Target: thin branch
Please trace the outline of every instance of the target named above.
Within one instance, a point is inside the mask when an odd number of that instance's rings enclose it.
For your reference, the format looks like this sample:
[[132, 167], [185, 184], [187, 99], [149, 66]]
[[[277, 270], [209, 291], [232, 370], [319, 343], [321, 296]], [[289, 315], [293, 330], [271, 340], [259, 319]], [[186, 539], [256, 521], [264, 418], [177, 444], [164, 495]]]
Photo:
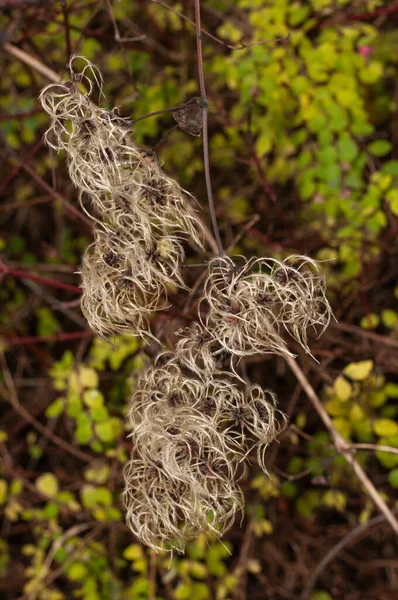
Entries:
[[[61, 312], [68, 318], [80, 327], [85, 328], [86, 326], [86, 321], [80, 316], [73, 311], [68, 307], [63, 305], [63, 303], [58, 300], [52, 295], [48, 293], [39, 285], [35, 282], [30, 280], [22, 279], [22, 283], [37, 296], [52, 307], [54, 311], [58, 311]], [[80, 304], [80, 297], [79, 302]]]
[[127, 38], [121, 37], [117, 23], [114, 13], [112, 5], [110, 0], [105, 0], [108, 10], [114, 31], [114, 37], [116, 41], [120, 43], [124, 43], [140, 41], [146, 39], [146, 35], [144, 34], [131, 38]]
[[73, 292], [79, 294], [83, 293], [79, 287], [61, 282], [60, 281], [52, 280], [36, 275], [31, 274], [26, 272], [15, 269], [11, 269], [6, 266], [1, 260], [0, 263], [0, 274], [13, 276], [20, 279], [32, 280], [52, 288], [62, 289]]
[[151, 112], [137, 118], [130, 120], [130, 121], [132, 125], [142, 120], [146, 119], [150, 117], [155, 116], [166, 113], [185, 109], [191, 105], [188, 103], [184, 103], [177, 106], [172, 107]]
[[3, 341], [7, 346], [20, 345], [26, 345], [42, 343], [55, 342], [61, 342], [93, 337], [94, 333], [90, 330], [82, 330], [84, 331], [79, 331], [67, 333], [61, 333], [48, 336], [32, 336], [18, 337], [10, 338], [4, 337]]
[[349, 449], [350, 448], [354, 450], [364, 450], [377, 451], [388, 452], [394, 454], [398, 454], [398, 448], [393, 447], [384, 445], [373, 444], [367, 443], [354, 443], [349, 445]]
[[357, 326], [346, 323], [340, 322], [338, 323], [332, 323], [331, 326], [336, 329], [357, 335], [371, 340], [377, 343], [396, 348], [398, 348], [398, 340], [393, 339], [389, 337], [381, 335], [371, 331], [364, 330]]
[[0, 350], [0, 362], [2, 367], [4, 379], [7, 388], [8, 396], [6, 393], [2, 394], [6, 400], [8, 400], [14, 409], [25, 421], [29, 423], [44, 436], [60, 447], [66, 452], [71, 454], [84, 461], [91, 463], [93, 459], [93, 457], [78, 449], [64, 440], [60, 438], [49, 430], [34, 418], [29, 412], [19, 401], [17, 392], [5, 357], [3, 351]]
[[[360, 524], [341, 540], [328, 552], [317, 566], [310, 578], [301, 596], [302, 600], [306, 600], [312, 591], [318, 578], [328, 565], [341, 551], [345, 547], [372, 527], [381, 523], [386, 519], [386, 514], [381, 514], [374, 517], [365, 523]], [[398, 511], [396, 510], [393, 512], [397, 513]]]
[[32, 590], [28, 594], [28, 600], [35, 600], [40, 592], [40, 588], [50, 571], [50, 568], [56, 553], [65, 543], [70, 538], [78, 535], [93, 526], [92, 524], [84, 523], [85, 524], [76, 525], [70, 528], [54, 541], [47, 555], [39, 572], [36, 577], [36, 582]]
[[[92, 222], [71, 203], [55, 190], [37, 173], [33, 167], [29, 165], [27, 158], [31, 155], [28, 153], [22, 160], [18, 155], [13, 148], [8, 145], [5, 136], [1, 130], [0, 135], [3, 139], [7, 152], [17, 163], [17, 167], [15, 167], [13, 171], [0, 185], [0, 192], [17, 173], [19, 169], [23, 169], [27, 173], [51, 196], [65, 206], [66, 210], [75, 218], [78, 219], [85, 224], [91, 232], [92, 226]], [[44, 140], [40, 140], [35, 146], [32, 152], [36, 152], [40, 148]]]
[[237, 582], [233, 591], [233, 600], [246, 600], [247, 594], [246, 595], [247, 581], [247, 570], [249, 557], [254, 536], [253, 531], [253, 521], [250, 521], [247, 526], [243, 538], [239, 555], [238, 562], [234, 570], [234, 573], [237, 578]]
[[157, 552], [150, 548], [150, 557], [149, 580], [150, 585], [149, 594], [149, 600], [156, 600], [156, 588], [157, 560]]
[[66, 55], [66, 61], [68, 64], [71, 54], [72, 56], [72, 50], [70, 30], [69, 19], [67, 0], [62, 0], [62, 10], [64, 22], [65, 35]]
[[198, 70], [199, 81], [201, 98], [202, 118], [203, 146], [203, 154], [206, 185], [209, 209], [213, 228], [214, 235], [217, 245], [219, 256], [224, 256], [224, 252], [218, 227], [213, 197], [211, 181], [209, 158], [208, 135], [208, 102], [206, 92], [203, 63], [202, 42], [201, 26], [200, 7], [200, 0], [195, 0], [195, 12], [196, 30], [197, 48]]
[[56, 200], [65, 206], [65, 208], [70, 215], [78, 219], [88, 227], [91, 232], [92, 226], [91, 221], [83, 214], [70, 202], [50, 186], [30, 165], [25, 162], [20, 162], [21, 168], [27, 172], [40, 186]]
[[58, 538], [53, 543], [49, 551], [37, 576], [37, 582], [33, 589], [30, 591], [28, 596], [29, 600], [35, 600], [35, 599], [40, 591], [40, 585], [47, 576], [50, 571], [51, 564], [57, 551], [62, 548], [66, 541], [93, 526], [87, 522], [80, 525], [75, 525], [66, 531]]
[[285, 358], [291, 369], [325, 425], [331, 435], [337, 451], [344, 456], [345, 459], [359, 479], [368, 495], [378, 509], [382, 512], [396, 534], [398, 535], [398, 521], [365, 472], [353, 456], [349, 445], [338, 432], [322, 403], [298, 364], [294, 358], [287, 356]]
[[48, 79], [55, 83], [59, 83], [63, 80], [57, 73], [42, 63], [40, 60], [21, 49], [7, 42], [3, 44], [2, 48], [15, 58], [23, 62], [41, 74]]
[[[285, 37], [281, 38], [276, 38], [272, 39], [253, 42], [246, 44], [242, 41], [240, 41], [240, 45], [236, 46], [228, 43], [220, 38], [201, 28], [200, 31], [201, 33], [226, 48], [234, 51], [239, 50], [243, 50], [255, 46], [270, 43], [276, 42], [283, 41], [289, 38], [290, 34], [289, 32]], [[160, 5], [169, 10], [187, 22], [194, 26], [196, 26], [195, 22], [185, 15], [176, 9], [165, 2], [161, 0], [150, 0], [152, 3]]]

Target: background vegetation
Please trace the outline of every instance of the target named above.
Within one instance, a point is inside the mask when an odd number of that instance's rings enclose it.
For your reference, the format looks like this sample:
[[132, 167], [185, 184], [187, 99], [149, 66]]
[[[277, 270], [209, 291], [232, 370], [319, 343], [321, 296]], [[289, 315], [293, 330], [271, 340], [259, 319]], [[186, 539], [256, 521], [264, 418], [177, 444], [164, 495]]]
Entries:
[[[78, 308], [78, 271], [81, 253], [91, 241], [91, 230], [79, 207], [63, 156], [56, 156], [43, 146], [42, 136], [49, 123], [36, 98], [54, 73], [67, 78], [66, 64], [72, 51], [86, 56], [100, 68], [105, 80], [106, 107], [119, 106], [121, 114], [134, 118], [178, 104], [198, 95], [193, 2], [167, 4], [145, 0], [67, 0], [59, 2], [6, 0], [1, 3], [1, 126], [0, 399], [2, 403], [0, 505], [3, 519], [0, 544], [0, 597], [5, 600], [97, 600], [286, 598], [386, 600], [396, 598], [398, 579], [395, 535], [346, 460], [353, 455], [392, 511], [398, 480], [398, 315], [397, 311], [398, 153], [398, 3], [373, 0], [204, 0], [202, 4], [204, 59], [210, 109], [211, 166], [222, 237], [234, 253], [281, 256], [298, 252], [323, 261], [337, 321], [320, 340], [311, 342], [316, 361], [299, 353], [301, 368], [315, 389], [334, 427], [327, 430], [296, 377], [279, 357], [263, 357], [245, 364], [251, 379], [278, 392], [280, 408], [290, 416], [290, 425], [269, 452], [269, 478], [259, 473], [255, 463], [244, 485], [248, 505], [242, 523], [237, 522], [223, 543], [200, 538], [189, 546], [186, 556], [155, 555], [137, 543], [126, 528], [120, 500], [122, 470], [130, 449], [124, 424], [130, 389], [139, 370], [151, 359], [136, 339], [120, 337], [112, 344], [93, 337]], [[134, 124], [134, 138], [139, 146], [156, 149], [167, 173], [177, 178], [201, 202], [203, 219], [208, 223], [200, 140], [178, 129], [157, 146], [174, 123], [170, 112]], [[172, 348], [174, 331], [187, 324], [195, 309], [181, 317], [188, 295], [179, 294], [169, 314], [157, 315], [154, 325]], [[347, 441], [344, 450], [334, 444], [333, 429]], [[199, 269], [187, 269], [187, 279], [194, 285]], [[203, 262], [204, 258], [188, 251], [188, 262]]]

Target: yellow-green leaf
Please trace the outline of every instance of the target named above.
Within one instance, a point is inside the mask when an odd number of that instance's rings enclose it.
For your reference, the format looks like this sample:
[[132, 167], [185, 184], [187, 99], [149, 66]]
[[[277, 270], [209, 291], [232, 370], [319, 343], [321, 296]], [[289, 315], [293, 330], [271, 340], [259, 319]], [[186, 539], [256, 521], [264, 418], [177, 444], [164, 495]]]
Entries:
[[123, 557], [127, 560], [132, 561], [142, 559], [143, 555], [143, 547], [138, 544], [132, 544], [128, 546], [127, 546], [123, 552]]
[[381, 316], [384, 327], [391, 328], [398, 322], [398, 315], [396, 311], [390, 309], [386, 309], [382, 311]]
[[380, 322], [380, 318], [377, 314], [373, 313], [369, 313], [362, 317], [362, 318], [360, 322], [360, 327], [363, 329], [369, 330], [370, 329], [374, 329], [378, 326]]
[[347, 401], [351, 397], [352, 393], [352, 388], [350, 384], [343, 376], [338, 376], [334, 383], [334, 389], [338, 399], [343, 402]]
[[79, 378], [82, 385], [86, 388], [97, 388], [99, 381], [98, 373], [93, 369], [85, 366], [81, 366], [79, 370]]
[[351, 363], [345, 367], [344, 372], [349, 378], [355, 381], [362, 381], [366, 379], [370, 374], [373, 368], [373, 360], [366, 360], [359, 362], [355, 363]]
[[386, 418], [382, 418], [375, 421], [373, 425], [374, 430], [377, 435], [385, 437], [386, 436], [392, 436], [398, 434], [398, 423], [391, 419]]
[[351, 409], [349, 413], [349, 418], [352, 423], [357, 423], [366, 419], [366, 414], [359, 404], [354, 404]]
[[5, 479], [0, 479], [0, 505], [4, 505], [6, 501], [7, 497], [8, 485]]
[[35, 484], [40, 493], [50, 498], [54, 498], [57, 493], [59, 488], [57, 478], [51, 473], [44, 473], [43, 475], [39, 476], [36, 480]]
[[338, 432], [343, 438], [348, 439], [350, 438], [352, 431], [352, 427], [350, 423], [347, 419], [341, 418], [336, 418], [332, 420], [332, 421], [334, 425]]
[[398, 215], [398, 189], [391, 189], [386, 195], [386, 199], [389, 203], [392, 211], [395, 215]]

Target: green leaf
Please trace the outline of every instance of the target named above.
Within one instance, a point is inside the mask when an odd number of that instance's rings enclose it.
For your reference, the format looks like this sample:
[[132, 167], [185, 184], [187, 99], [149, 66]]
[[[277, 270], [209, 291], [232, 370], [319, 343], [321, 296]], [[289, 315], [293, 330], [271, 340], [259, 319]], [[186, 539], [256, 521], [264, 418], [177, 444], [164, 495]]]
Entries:
[[88, 508], [93, 508], [97, 505], [96, 490], [96, 486], [85, 484], [81, 487], [80, 492], [81, 500], [83, 505]]
[[391, 471], [390, 472], [388, 476], [388, 480], [390, 484], [393, 488], [398, 488], [398, 468], [396, 468]]
[[281, 488], [281, 494], [285, 497], [289, 499], [294, 498], [297, 494], [297, 486], [293, 482], [289, 482], [287, 481], [282, 484], [280, 490]]
[[352, 393], [352, 388], [350, 384], [343, 376], [339, 376], [334, 383], [334, 389], [338, 399], [343, 402], [347, 401], [351, 397]]
[[98, 487], [95, 494], [96, 502], [104, 506], [111, 506], [112, 504], [112, 495], [109, 489], [105, 487]]
[[387, 401], [387, 395], [384, 388], [384, 390], [377, 390], [373, 391], [372, 389], [370, 400], [370, 404], [372, 408], [378, 408], [384, 405]]
[[296, 505], [296, 509], [299, 515], [306, 518], [312, 515], [314, 509], [318, 507], [321, 503], [321, 499], [319, 490], [308, 490], [301, 495], [297, 500]]
[[386, 309], [382, 311], [381, 316], [383, 325], [388, 328], [391, 328], [397, 323], [398, 319], [398, 314], [394, 310], [388, 309]]
[[115, 438], [114, 431], [111, 423], [108, 421], [109, 422], [104, 422], [96, 423], [94, 427], [96, 433], [101, 441], [106, 442], [112, 442]]
[[206, 566], [202, 563], [198, 561], [192, 561], [190, 564], [190, 572], [192, 576], [198, 579], [206, 579], [207, 575], [207, 570]]
[[77, 426], [75, 433], [75, 438], [77, 442], [81, 445], [86, 444], [89, 442], [92, 437], [93, 433], [92, 427], [90, 422], [86, 423], [80, 424], [78, 424], [78, 428]]
[[366, 360], [359, 362], [355, 363], [351, 363], [345, 367], [343, 373], [351, 379], [355, 381], [362, 381], [366, 379], [370, 374], [373, 368], [373, 360]]
[[48, 502], [44, 508], [42, 512], [43, 516], [46, 520], [49, 520], [54, 519], [59, 515], [60, 509], [59, 505], [54, 503], [55, 502]]
[[385, 385], [384, 390], [386, 394], [389, 398], [398, 398], [398, 384], [389, 382]]
[[383, 68], [381, 62], [371, 61], [368, 65], [363, 68], [359, 73], [359, 77], [362, 82], [370, 85], [376, 83], [382, 74]]
[[259, 137], [257, 140], [256, 145], [256, 151], [257, 153], [260, 157], [269, 152], [272, 148], [272, 141], [269, 135], [269, 131], [264, 131]]
[[390, 206], [392, 212], [396, 215], [398, 215], [398, 189], [391, 189], [386, 195], [386, 199], [388, 202]]
[[73, 581], [80, 581], [84, 579], [87, 573], [87, 568], [84, 564], [80, 562], [76, 562], [71, 565], [68, 570], [67, 573], [68, 578]]
[[392, 149], [392, 145], [389, 141], [385, 140], [376, 140], [368, 144], [368, 150], [373, 156], [380, 157], [387, 155], [391, 150]]
[[141, 545], [137, 544], [132, 544], [125, 548], [123, 552], [123, 557], [127, 560], [132, 561], [140, 559], [144, 556], [143, 549]]
[[79, 394], [74, 392], [68, 393], [67, 402], [67, 408], [66, 412], [68, 416], [74, 418], [78, 418], [81, 414], [82, 409], [83, 407], [81, 399]]
[[109, 418], [109, 414], [107, 409], [103, 406], [95, 406], [90, 409], [90, 413], [93, 420], [97, 422], [105, 421]]
[[187, 600], [192, 597], [192, 589], [190, 585], [186, 584], [180, 584], [176, 589], [174, 595], [177, 600]]
[[104, 484], [108, 479], [110, 471], [110, 467], [106, 464], [98, 464], [90, 468], [88, 468], [85, 473], [85, 479], [90, 482], [93, 482], [99, 484]]
[[328, 413], [332, 416], [341, 416], [346, 414], [347, 408], [347, 404], [344, 402], [342, 402], [336, 398], [327, 402], [325, 406]]
[[38, 489], [40, 493], [50, 498], [54, 498], [57, 493], [59, 488], [57, 478], [51, 473], [45, 473], [37, 478], [35, 484], [36, 488]]
[[366, 414], [359, 404], [355, 403], [351, 406], [349, 413], [349, 418], [352, 423], [360, 423], [366, 419]]
[[334, 490], [330, 489], [330, 490], [326, 491], [323, 497], [323, 503], [328, 506], [334, 508], [339, 511], [344, 512], [346, 506], [347, 500], [347, 496], [338, 490]]
[[337, 142], [337, 146], [341, 161], [346, 162], [351, 162], [358, 155], [359, 149], [357, 145], [351, 136], [345, 133], [343, 133], [340, 137]]
[[327, 592], [326, 591], [318, 590], [314, 592], [313, 592], [310, 597], [310, 600], [333, 600], [332, 596]]
[[374, 313], [367, 313], [360, 321], [360, 327], [363, 329], [368, 330], [377, 328], [380, 322], [380, 316]]
[[[398, 455], [387, 451], [379, 450], [375, 453], [379, 461], [384, 467], [388, 469], [392, 469], [398, 466]], [[378, 444], [386, 446], [390, 446], [395, 448], [398, 447], [398, 435], [390, 437], [380, 438]]]
[[46, 410], [45, 413], [48, 418], [55, 418], [59, 416], [62, 412], [64, 410], [65, 402], [64, 398], [60, 397], [61, 398], [58, 398], [49, 405]]
[[0, 505], [4, 505], [5, 504], [7, 499], [8, 485], [6, 480], [2, 479], [0, 479]]
[[393, 177], [398, 177], [398, 161], [396, 160], [393, 160], [386, 162], [383, 167], [383, 172], [388, 175], [390, 175]]
[[350, 423], [347, 419], [341, 418], [336, 418], [332, 420], [332, 421], [335, 427], [342, 437], [347, 440], [351, 438], [350, 437], [352, 432], [352, 427]]
[[387, 437], [392, 436], [398, 434], [398, 423], [397, 423], [391, 419], [384, 418], [376, 420], [373, 424], [373, 428], [376, 434], [381, 437]]
[[98, 373], [94, 369], [84, 366], [80, 366], [79, 371], [79, 378], [82, 385], [86, 388], [97, 388], [99, 381]]
[[95, 407], [102, 406], [104, 403], [104, 397], [102, 393], [98, 390], [96, 389], [92, 389], [84, 391], [83, 396], [83, 400], [86, 405], [90, 407]]

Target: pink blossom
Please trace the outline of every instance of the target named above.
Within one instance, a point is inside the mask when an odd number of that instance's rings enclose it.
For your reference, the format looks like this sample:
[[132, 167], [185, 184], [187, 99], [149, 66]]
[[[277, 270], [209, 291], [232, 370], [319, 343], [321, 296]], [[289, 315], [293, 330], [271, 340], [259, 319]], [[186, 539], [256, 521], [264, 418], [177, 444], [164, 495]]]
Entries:
[[365, 45], [359, 47], [359, 54], [362, 56], [366, 57], [370, 55], [371, 55], [372, 51], [373, 50], [371, 46]]

